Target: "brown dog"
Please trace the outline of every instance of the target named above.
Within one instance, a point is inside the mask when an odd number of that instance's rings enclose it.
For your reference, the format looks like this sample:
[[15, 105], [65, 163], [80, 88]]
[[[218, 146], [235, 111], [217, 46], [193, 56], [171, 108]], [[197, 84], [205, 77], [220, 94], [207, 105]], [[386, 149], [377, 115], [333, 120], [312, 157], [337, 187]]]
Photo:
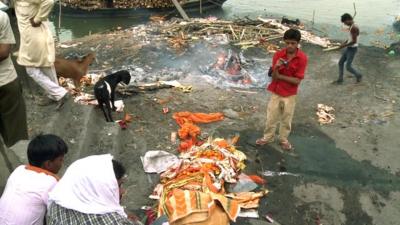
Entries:
[[54, 67], [55, 65], [56, 72], [59, 77], [70, 78], [74, 81], [75, 88], [79, 89], [80, 87], [80, 82], [81, 78], [87, 74], [89, 65], [94, 61], [95, 57], [95, 53], [89, 53], [81, 59], [66, 59], [57, 57], [55, 60]]

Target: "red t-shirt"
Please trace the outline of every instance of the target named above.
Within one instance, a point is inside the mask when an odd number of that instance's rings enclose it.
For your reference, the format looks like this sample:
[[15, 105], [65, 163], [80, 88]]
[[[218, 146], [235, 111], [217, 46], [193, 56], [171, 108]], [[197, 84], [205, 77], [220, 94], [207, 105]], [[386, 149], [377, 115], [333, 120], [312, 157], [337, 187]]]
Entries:
[[[289, 76], [290, 77], [294, 77], [298, 78], [302, 80], [304, 78], [304, 74], [306, 69], [308, 59], [304, 52], [298, 49], [296, 56], [289, 61], [287, 66], [283, 65], [278, 68], [278, 72], [283, 75]], [[282, 80], [276, 79], [278, 80], [274, 80], [269, 84], [267, 89], [272, 92], [283, 97], [289, 97], [287, 96], [297, 95], [298, 85], [294, 84]], [[273, 69], [280, 58], [286, 61], [288, 60], [286, 53], [286, 48], [275, 53], [273, 59], [272, 63]]]

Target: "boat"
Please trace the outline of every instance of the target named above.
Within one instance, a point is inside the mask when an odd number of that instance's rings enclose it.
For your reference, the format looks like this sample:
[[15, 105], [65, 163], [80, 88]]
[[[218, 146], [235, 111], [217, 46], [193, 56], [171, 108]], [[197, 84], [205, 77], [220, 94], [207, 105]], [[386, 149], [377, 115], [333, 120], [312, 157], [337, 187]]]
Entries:
[[[73, 7], [65, 3], [62, 3], [60, 8], [60, 4], [61, 3], [57, 2], [54, 8], [53, 12], [57, 14], [61, 11], [62, 16], [70, 17], [83, 18], [116, 17], [148, 17], [152, 15], [175, 15], [179, 13], [175, 7], [159, 8], [91, 8], [83, 8]], [[187, 14], [199, 14], [202, 12], [206, 12], [210, 10], [221, 8], [227, 0], [187, 0], [180, 4]]]

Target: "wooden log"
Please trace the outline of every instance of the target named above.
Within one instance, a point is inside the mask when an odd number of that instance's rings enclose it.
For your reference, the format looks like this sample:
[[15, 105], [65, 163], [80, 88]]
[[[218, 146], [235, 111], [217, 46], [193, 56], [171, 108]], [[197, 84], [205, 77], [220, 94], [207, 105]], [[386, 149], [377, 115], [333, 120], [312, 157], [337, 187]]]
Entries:
[[160, 89], [171, 88], [174, 86], [163, 83], [158, 82], [156, 83], [151, 83], [140, 85], [128, 85], [120, 87], [117, 88], [117, 91], [124, 94], [129, 93], [138, 93], [148, 91], [152, 91]]
[[188, 21], [190, 20], [188, 16], [180, 4], [177, 0], [172, 0], [173, 3], [184, 20]]

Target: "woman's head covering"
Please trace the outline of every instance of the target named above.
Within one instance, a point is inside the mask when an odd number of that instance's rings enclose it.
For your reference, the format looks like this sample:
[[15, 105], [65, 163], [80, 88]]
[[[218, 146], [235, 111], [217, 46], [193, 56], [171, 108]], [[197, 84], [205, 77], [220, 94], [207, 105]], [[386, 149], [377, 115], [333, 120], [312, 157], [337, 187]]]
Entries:
[[49, 201], [50, 203], [54, 202], [62, 207], [88, 214], [103, 214], [115, 212], [126, 217], [126, 215], [122, 207], [119, 203], [119, 189], [113, 168], [112, 161], [113, 157], [109, 154], [103, 155], [96, 155], [77, 160], [70, 165], [63, 176], [53, 190], [49, 194]]

